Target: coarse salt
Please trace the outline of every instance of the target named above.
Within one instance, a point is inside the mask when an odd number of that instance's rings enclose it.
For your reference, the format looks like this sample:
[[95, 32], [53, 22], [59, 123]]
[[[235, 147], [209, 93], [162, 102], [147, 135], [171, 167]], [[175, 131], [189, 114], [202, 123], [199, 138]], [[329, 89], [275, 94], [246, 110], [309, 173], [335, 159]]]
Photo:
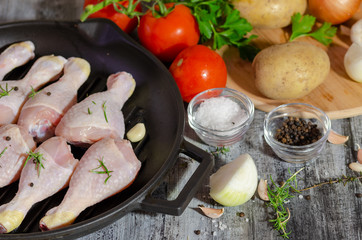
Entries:
[[201, 103], [199, 107], [195, 113], [195, 121], [202, 126], [214, 130], [228, 130], [240, 125], [246, 121], [248, 116], [245, 110], [241, 108], [239, 104], [232, 100], [226, 97], [221, 96], [219, 97], [215, 97], [208, 99]]

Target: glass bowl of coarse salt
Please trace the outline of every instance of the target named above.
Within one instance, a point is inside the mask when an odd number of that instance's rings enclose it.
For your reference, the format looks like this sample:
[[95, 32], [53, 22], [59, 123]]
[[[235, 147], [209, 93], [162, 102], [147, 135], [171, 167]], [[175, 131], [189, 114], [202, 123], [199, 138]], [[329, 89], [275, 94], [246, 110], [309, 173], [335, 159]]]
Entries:
[[187, 109], [189, 126], [194, 130], [201, 140], [210, 145], [218, 147], [231, 145], [239, 141], [249, 128], [254, 118], [254, 104], [245, 94], [229, 88], [214, 88], [202, 92], [195, 96], [190, 102]]

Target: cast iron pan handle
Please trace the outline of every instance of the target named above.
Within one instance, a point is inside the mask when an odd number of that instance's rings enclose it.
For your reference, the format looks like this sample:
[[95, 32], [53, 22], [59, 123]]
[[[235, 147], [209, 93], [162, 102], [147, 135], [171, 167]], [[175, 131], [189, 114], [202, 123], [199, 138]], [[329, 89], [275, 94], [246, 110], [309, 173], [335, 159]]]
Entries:
[[192, 158], [200, 163], [195, 171], [179, 194], [177, 198], [174, 200], [169, 201], [164, 199], [157, 199], [153, 198], [148, 195], [140, 204], [141, 208], [146, 211], [150, 211], [178, 216], [181, 215], [202, 184], [205, 178], [209, 176], [210, 172], [214, 165], [214, 160], [211, 154], [210, 154], [190, 143], [184, 140], [180, 150], [180, 152]]

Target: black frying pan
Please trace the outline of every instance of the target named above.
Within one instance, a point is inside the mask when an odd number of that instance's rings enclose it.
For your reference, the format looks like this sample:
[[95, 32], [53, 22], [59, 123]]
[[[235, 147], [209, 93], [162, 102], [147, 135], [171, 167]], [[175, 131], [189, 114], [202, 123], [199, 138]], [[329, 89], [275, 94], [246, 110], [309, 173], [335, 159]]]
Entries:
[[[142, 162], [142, 167], [137, 178], [131, 186], [122, 192], [84, 211], [71, 226], [47, 232], [39, 232], [38, 223], [48, 209], [59, 204], [65, 194], [65, 190], [35, 205], [29, 212], [21, 226], [12, 233], [0, 235], [0, 239], [30, 239], [73, 238], [88, 234], [113, 222], [132, 210], [139, 209], [175, 215], [179, 215], [183, 212], [203, 181], [208, 175], [213, 165], [213, 158], [207, 153], [187, 142], [183, 139], [184, 123], [184, 106], [178, 89], [172, 77], [163, 64], [110, 21], [103, 19], [94, 19], [83, 23], [46, 21], [22, 22], [0, 25], [0, 46], [6, 47], [12, 43], [21, 41], [30, 40], [34, 42], [36, 58], [48, 54], [61, 55], [66, 58], [74, 56], [86, 59], [91, 64], [91, 75], [79, 91], [78, 100], [82, 100], [88, 94], [105, 90], [107, 77], [112, 73], [120, 71], [127, 71], [133, 75], [137, 83], [136, 90], [132, 96], [126, 103], [123, 110], [125, 116], [126, 130], [139, 121], [146, 122], [147, 136], [143, 142], [133, 146], [138, 157]], [[201, 163], [175, 201], [171, 201], [150, 198], [151, 191], [155, 188], [175, 162], [179, 153], [184, 153]], [[11, 200], [16, 193], [18, 182], [0, 189], [0, 205]], [[13, 80], [22, 78], [35, 60], [12, 72], [4, 78]], [[73, 147], [73, 152], [76, 157], [80, 158], [84, 150]]]

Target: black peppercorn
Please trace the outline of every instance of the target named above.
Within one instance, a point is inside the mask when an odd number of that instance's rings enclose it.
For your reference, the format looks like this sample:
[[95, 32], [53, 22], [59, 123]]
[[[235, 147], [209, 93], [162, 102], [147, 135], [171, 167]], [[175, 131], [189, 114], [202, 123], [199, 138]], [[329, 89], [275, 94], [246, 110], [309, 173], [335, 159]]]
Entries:
[[48, 92], [46, 93], [48, 97], [49, 96], [51, 95], [51, 92]]
[[306, 145], [318, 141], [321, 137], [321, 133], [316, 124], [313, 124], [312, 121], [308, 121], [304, 119], [289, 117], [285, 118], [281, 124], [280, 128], [277, 129], [275, 135], [275, 139], [280, 142], [284, 144], [299, 146]]
[[11, 137], [10, 136], [6, 136], [5, 139], [6, 141], [10, 141], [11, 139]]
[[200, 235], [201, 231], [200, 230], [196, 230], [193, 232], [197, 235]]

